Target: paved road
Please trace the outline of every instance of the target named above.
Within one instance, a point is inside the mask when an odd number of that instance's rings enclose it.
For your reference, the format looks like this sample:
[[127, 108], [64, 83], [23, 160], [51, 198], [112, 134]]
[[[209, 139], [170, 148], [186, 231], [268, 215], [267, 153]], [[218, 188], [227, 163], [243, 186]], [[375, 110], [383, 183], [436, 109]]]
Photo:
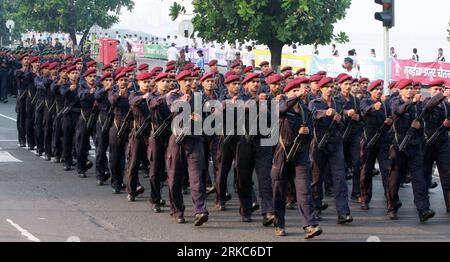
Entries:
[[[126, 202], [126, 194], [116, 195], [111, 194], [110, 186], [96, 187], [94, 171], [90, 171], [85, 179], [78, 178], [74, 171], [64, 172], [61, 164], [46, 162], [29, 151], [17, 147], [14, 104], [10, 103], [0, 105], [0, 241], [65, 241], [69, 240], [94, 241], [234, 241], [303, 241], [297, 211], [287, 211], [287, 237], [281, 238], [274, 237], [272, 228], [264, 228], [261, 224], [262, 219], [259, 214], [254, 216], [254, 222], [249, 224], [242, 223], [238, 214], [237, 195], [234, 193], [227, 212], [218, 212], [213, 208], [214, 201], [213, 196], [209, 197], [210, 222], [199, 228], [195, 228], [192, 223], [192, 204], [189, 196], [185, 196], [187, 225], [177, 225], [170, 216], [166, 206], [161, 214], [152, 214], [149, 199], [149, 179], [139, 178], [147, 191], [133, 203]], [[412, 199], [411, 187], [407, 186], [400, 192], [404, 207], [399, 212], [400, 220], [394, 222], [386, 220], [380, 178], [376, 177], [375, 190], [371, 211], [360, 211], [356, 202], [350, 202], [355, 221], [349, 226], [337, 226], [334, 205], [331, 199], [326, 200], [332, 205], [324, 213], [324, 220], [321, 224], [325, 233], [314, 241], [365, 241], [371, 236], [377, 236], [383, 241], [450, 241], [450, 215], [445, 212], [441, 189], [434, 189], [431, 194], [432, 207], [436, 210], [436, 217], [426, 224], [419, 223]], [[167, 199], [167, 188], [164, 188], [164, 198]]]

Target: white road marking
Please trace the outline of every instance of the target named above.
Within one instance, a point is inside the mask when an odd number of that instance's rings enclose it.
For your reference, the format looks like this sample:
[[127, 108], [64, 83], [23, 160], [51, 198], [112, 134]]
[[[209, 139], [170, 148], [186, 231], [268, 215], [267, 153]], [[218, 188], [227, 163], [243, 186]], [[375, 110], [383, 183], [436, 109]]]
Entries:
[[9, 162], [18, 163], [22, 162], [22, 161], [18, 159], [13, 156], [8, 152], [4, 151], [0, 151], [0, 162]]
[[13, 222], [12, 220], [8, 219], [5, 220], [9, 223], [21, 233], [21, 235], [25, 236], [29, 240], [35, 242], [39, 242], [41, 241], [26, 230], [21, 227]]
[[1, 114], [0, 115], [0, 116], [13, 121], [16, 122], [18, 121], [14, 118]]
[[17, 138], [16, 140], [12, 139], [14, 140], [10, 140], [4, 139], [6, 140], [0, 140], [0, 142], [18, 142]]

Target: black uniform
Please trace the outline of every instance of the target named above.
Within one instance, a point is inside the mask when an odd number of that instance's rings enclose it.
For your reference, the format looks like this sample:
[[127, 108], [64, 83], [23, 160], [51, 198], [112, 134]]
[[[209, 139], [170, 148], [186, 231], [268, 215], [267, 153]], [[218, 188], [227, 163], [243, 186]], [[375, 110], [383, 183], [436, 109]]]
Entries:
[[109, 178], [109, 174], [108, 161], [106, 153], [109, 145], [109, 127], [107, 127], [103, 130], [104, 125], [108, 118], [110, 118], [112, 114], [110, 111], [111, 105], [108, 99], [108, 92], [100, 85], [98, 85], [94, 96], [98, 110], [99, 110], [98, 121], [96, 121], [96, 160], [96, 176], [97, 180], [104, 182]]

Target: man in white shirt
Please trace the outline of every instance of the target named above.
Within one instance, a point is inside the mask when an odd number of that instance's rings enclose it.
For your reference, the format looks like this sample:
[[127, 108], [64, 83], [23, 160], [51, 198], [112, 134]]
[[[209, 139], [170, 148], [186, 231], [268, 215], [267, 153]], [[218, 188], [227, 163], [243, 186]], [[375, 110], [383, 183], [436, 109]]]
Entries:
[[254, 67], [254, 63], [255, 61], [253, 49], [251, 46], [247, 46], [244, 50], [243, 56], [243, 60], [244, 66], [250, 66]]
[[352, 58], [348, 57], [347, 56], [344, 60], [344, 64], [343, 66], [345, 70], [344, 71], [346, 74], [351, 76], [354, 78], [358, 78], [360, 77], [360, 73], [358, 69], [354, 68], [353, 63], [354, 65], [354, 62]]
[[178, 59], [178, 51], [176, 47], [175, 48], [175, 43], [172, 43], [171, 47], [167, 50], [168, 60], [169, 61], [177, 61]]
[[230, 67], [235, 58], [235, 48], [234, 44], [232, 44], [228, 46], [227, 47], [225, 50], [225, 58], [227, 62], [227, 66], [229, 72], [231, 68]]

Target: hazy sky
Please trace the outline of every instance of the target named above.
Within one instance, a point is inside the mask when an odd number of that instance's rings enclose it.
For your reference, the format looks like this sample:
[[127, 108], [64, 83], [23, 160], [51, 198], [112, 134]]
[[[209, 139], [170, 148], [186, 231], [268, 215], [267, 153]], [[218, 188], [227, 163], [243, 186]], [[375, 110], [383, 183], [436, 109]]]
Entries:
[[[447, 58], [450, 62], [450, 43], [446, 40], [448, 26], [450, 19], [450, 0], [396, 0], [396, 25], [390, 30], [391, 45], [396, 47], [398, 55], [405, 58], [411, 56], [413, 47], [417, 47], [422, 61], [435, 59], [439, 47], [443, 48]], [[360, 56], [368, 55], [370, 48], [375, 48], [379, 57], [382, 55], [383, 37], [382, 23], [374, 19], [374, 13], [380, 10], [381, 6], [376, 4], [371, 0], [353, 0], [351, 6], [347, 11], [347, 17], [335, 24], [335, 32], [344, 31], [349, 35], [351, 43], [338, 47], [342, 53], [351, 48], [355, 48]], [[146, 32], [161, 36], [178, 33], [178, 23], [182, 20], [190, 17], [183, 17], [174, 22], [169, 19], [168, 11], [174, 0], [134, 0], [136, 6], [132, 12], [122, 12], [119, 23], [113, 28], [123, 28]], [[330, 47], [318, 47], [321, 54], [329, 54]], [[189, 0], [178, 1], [187, 5], [189, 12], [192, 8]], [[304, 53], [311, 52], [311, 47], [302, 47], [300, 52]]]

